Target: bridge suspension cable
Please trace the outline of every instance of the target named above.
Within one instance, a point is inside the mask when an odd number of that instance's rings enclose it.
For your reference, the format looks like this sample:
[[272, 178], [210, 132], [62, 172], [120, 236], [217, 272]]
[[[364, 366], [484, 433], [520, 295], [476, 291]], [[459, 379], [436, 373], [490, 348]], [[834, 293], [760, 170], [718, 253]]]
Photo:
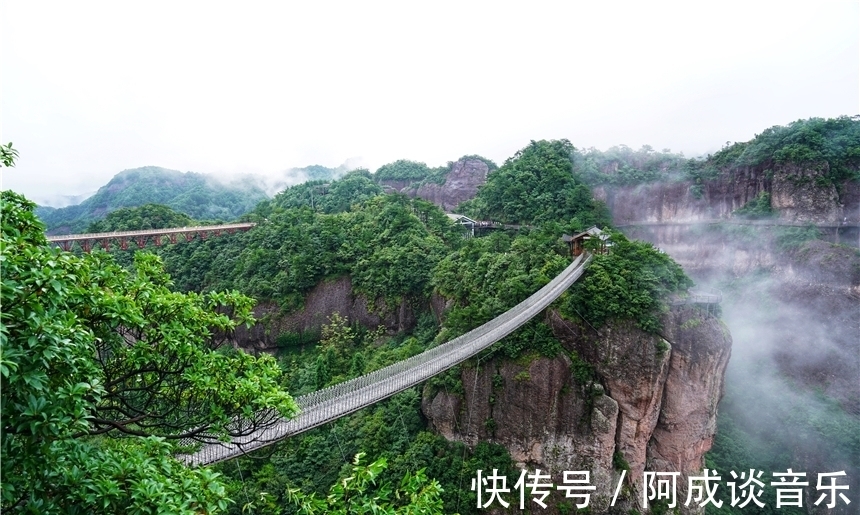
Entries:
[[295, 398], [302, 412], [291, 419], [281, 419], [272, 425], [249, 435], [226, 442], [205, 444], [195, 453], [178, 456], [187, 464], [193, 466], [208, 465], [233, 458], [327, 423], [385, 399], [420, 383], [470, 358], [508, 335], [545, 309], [580, 277], [591, 260], [591, 255], [583, 254], [550, 282], [528, 298], [494, 319], [450, 341], [371, 373]]

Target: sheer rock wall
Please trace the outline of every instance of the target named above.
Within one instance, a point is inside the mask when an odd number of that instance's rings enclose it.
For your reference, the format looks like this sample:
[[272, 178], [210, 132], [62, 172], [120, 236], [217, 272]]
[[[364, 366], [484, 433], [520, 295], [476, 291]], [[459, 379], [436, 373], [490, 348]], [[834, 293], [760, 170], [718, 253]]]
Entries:
[[447, 212], [452, 212], [461, 203], [474, 197], [479, 187], [485, 183], [490, 169], [487, 164], [481, 160], [466, 158], [453, 163], [443, 185], [430, 182], [414, 183], [410, 181], [396, 180], [390, 180], [382, 181], [381, 184], [391, 191], [403, 193], [413, 198], [417, 197], [432, 202]]
[[416, 322], [415, 312], [410, 304], [406, 300], [397, 306], [389, 307], [380, 305], [371, 306], [365, 297], [354, 293], [350, 277], [344, 276], [331, 280], [323, 281], [316, 285], [308, 294], [301, 309], [286, 314], [276, 303], [269, 302], [259, 303], [254, 309], [254, 316], [259, 321], [250, 328], [240, 326], [236, 331], [234, 337], [237, 346], [251, 352], [271, 352], [277, 350], [277, 337], [283, 333], [318, 332], [332, 314], [337, 313], [350, 321], [371, 328], [383, 326], [391, 333], [401, 332], [413, 328]]
[[[590, 484], [598, 486], [591, 498], [592, 513], [609, 513], [620, 508], [641, 510], [643, 471], [679, 471], [683, 473], [700, 473], [704, 454], [711, 446], [716, 427], [716, 409], [731, 348], [731, 338], [719, 320], [696, 309], [678, 309], [664, 317], [664, 336], [645, 333], [630, 324], [611, 324], [596, 334], [589, 328], [580, 328], [551, 311], [547, 317], [554, 333], [567, 349], [594, 368], [598, 380], [581, 385], [573, 375], [571, 355], [517, 361], [493, 359], [476, 367], [462, 367], [463, 396], [444, 391], [426, 393], [422, 409], [435, 429], [448, 439], [475, 445], [480, 439], [504, 445], [521, 467], [551, 472], [554, 484], [561, 484], [563, 471], [590, 470]], [[629, 465], [622, 497], [611, 510], [610, 505], [619, 478], [621, 458]], [[533, 512], [552, 513], [565, 499], [557, 492], [546, 511], [533, 503]], [[699, 513], [691, 507], [687, 513]]]
[[860, 222], [860, 182], [849, 181], [837, 186], [825, 178], [829, 170], [827, 163], [796, 164], [788, 163], [768, 169], [757, 167], [734, 168], [721, 173], [718, 177], [695, 184], [689, 180], [657, 182], [630, 186], [601, 186], [594, 188], [595, 198], [604, 201], [611, 210], [615, 225], [622, 225], [633, 222], [689, 222], [730, 218], [732, 214], [762, 193], [770, 194], [772, 208], [778, 212], [780, 221], [804, 223], [839, 223], [846, 220], [855, 223]]

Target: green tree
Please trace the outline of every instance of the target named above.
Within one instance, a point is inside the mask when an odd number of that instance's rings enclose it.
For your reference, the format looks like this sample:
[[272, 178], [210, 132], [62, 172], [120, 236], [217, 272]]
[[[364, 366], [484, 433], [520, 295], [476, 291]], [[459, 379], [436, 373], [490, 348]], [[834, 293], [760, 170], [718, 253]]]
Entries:
[[771, 196], [769, 192], [762, 191], [754, 198], [749, 201], [742, 207], [733, 212], [733, 216], [750, 219], [761, 219], [775, 216], [777, 213], [773, 208], [771, 204]]
[[666, 303], [670, 294], [682, 292], [693, 285], [680, 266], [664, 253], [660, 252], [649, 243], [629, 240], [618, 232], [612, 232], [609, 239], [611, 243], [610, 252], [596, 256], [581, 279], [571, 287], [561, 305], [562, 314], [572, 319], [583, 318], [592, 325], [598, 327], [611, 319], [633, 319], [644, 331], [655, 332], [660, 330], [660, 315], [668, 309]]
[[406, 180], [419, 181], [425, 178], [431, 174], [431, 169], [424, 163], [402, 159], [394, 162], [383, 165], [375, 172], [374, 176], [377, 181], [388, 180]]
[[430, 515], [443, 513], [443, 504], [441, 498], [442, 488], [436, 480], [428, 480], [423, 469], [415, 473], [407, 473], [396, 489], [387, 483], [377, 484], [378, 477], [387, 467], [387, 461], [383, 458], [365, 466], [359, 462], [365, 453], [359, 453], [355, 458], [351, 473], [348, 477], [339, 479], [331, 488], [328, 496], [319, 499], [315, 494], [306, 494], [297, 489], [288, 489], [288, 499], [304, 515], [327, 514], [341, 515], [354, 514], [414, 515], [424, 514]]
[[625, 145], [617, 145], [603, 152], [594, 148], [573, 152], [573, 169], [575, 174], [591, 185], [608, 184], [629, 185], [670, 179], [674, 177], [682, 177], [686, 172], [688, 160], [681, 154], [673, 154], [667, 149], [657, 153], [648, 144], [636, 151]]
[[169, 207], [158, 204], [144, 204], [146, 205], [130, 208], [122, 208], [108, 214], [104, 219], [91, 223], [87, 229], [88, 233], [141, 230], [191, 226], [196, 225], [195, 221], [186, 214], [175, 211]]
[[18, 151], [12, 147], [12, 143], [11, 142], [5, 145], [0, 144], [0, 161], [4, 167], [13, 167], [15, 159], [18, 157]]
[[250, 322], [252, 300], [237, 293], [181, 294], [170, 291], [170, 281], [155, 255], [138, 254], [133, 272], [119, 267], [103, 252], [79, 257], [50, 246], [44, 237], [44, 226], [33, 214], [34, 203], [10, 191], [2, 192], [2, 236], [0, 254], [2, 269], [2, 312], [0, 316], [0, 409], [2, 413], [2, 491], [0, 507], [4, 511], [50, 513], [216, 513], [227, 505], [224, 489], [214, 471], [188, 469], [170, 456], [176, 450], [171, 441], [210, 441], [246, 433], [298, 410], [293, 400], [279, 385], [281, 371], [272, 358], [257, 358], [220, 347], [237, 324]]
[[479, 191], [475, 199], [464, 204], [465, 210], [480, 218], [515, 224], [544, 224], [551, 221], [565, 223], [575, 218], [583, 225], [606, 225], [610, 220], [604, 206], [593, 199], [589, 188], [573, 174], [572, 155], [575, 149], [568, 140], [542, 141], [532, 142], [509, 159], [496, 171], [489, 175], [486, 183]]

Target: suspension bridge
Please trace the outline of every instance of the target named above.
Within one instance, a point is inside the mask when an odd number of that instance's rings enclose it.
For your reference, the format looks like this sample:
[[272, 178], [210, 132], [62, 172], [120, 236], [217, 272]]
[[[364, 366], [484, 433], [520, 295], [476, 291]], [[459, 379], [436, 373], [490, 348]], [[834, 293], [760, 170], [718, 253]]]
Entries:
[[228, 460], [330, 422], [378, 402], [418, 384], [462, 362], [494, 344], [540, 313], [581, 277], [592, 256], [586, 253], [579, 256], [562, 272], [546, 285], [525, 300], [489, 322], [450, 341], [419, 354], [363, 376], [296, 398], [301, 412], [292, 419], [282, 419], [255, 433], [226, 442], [205, 444], [195, 453], [177, 456], [189, 466], [201, 466]]

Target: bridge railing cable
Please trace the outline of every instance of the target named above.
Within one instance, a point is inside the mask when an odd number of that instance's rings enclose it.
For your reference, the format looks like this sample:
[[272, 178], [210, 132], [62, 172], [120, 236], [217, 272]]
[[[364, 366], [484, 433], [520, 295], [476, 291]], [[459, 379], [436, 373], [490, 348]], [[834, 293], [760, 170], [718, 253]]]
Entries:
[[[566, 276], [567, 269], [552, 281], [525, 300], [491, 321], [445, 343], [429, 350], [373, 372], [303, 396], [296, 399], [302, 409], [340, 396], [342, 392], [356, 390], [375, 383], [429, 361], [487, 333], [492, 329], [493, 325], [504, 324], [524, 311], [560, 283]], [[569, 267], [569, 270], [579, 265], [579, 260]]]
[[255, 223], [237, 223], [233, 224], [224, 224], [204, 226], [193, 226], [177, 228], [151, 229], [128, 231], [119, 231], [100, 233], [91, 233], [56, 235], [50, 235], [46, 237], [48, 241], [55, 242], [127, 237], [144, 236], [152, 236], [198, 232], [209, 232], [220, 231], [249, 229], [255, 226]]
[[551, 281], [528, 298], [492, 320], [441, 345], [368, 374], [295, 398], [302, 412], [290, 420], [282, 419], [272, 426], [251, 435], [234, 439], [230, 442], [207, 444], [193, 454], [181, 456], [188, 465], [204, 465], [226, 460], [271, 444], [286, 437], [317, 427], [377, 402], [418, 384], [472, 357], [514, 331], [546, 308], [579, 278], [591, 259], [591, 255], [582, 255]]

